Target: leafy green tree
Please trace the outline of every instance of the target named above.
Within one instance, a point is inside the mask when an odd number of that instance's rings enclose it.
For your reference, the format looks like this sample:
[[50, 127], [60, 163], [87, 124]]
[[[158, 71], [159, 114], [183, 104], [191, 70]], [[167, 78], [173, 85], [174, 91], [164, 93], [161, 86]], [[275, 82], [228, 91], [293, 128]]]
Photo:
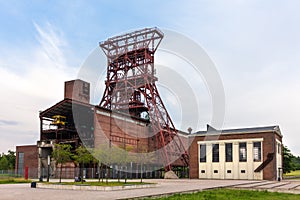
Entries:
[[290, 173], [290, 172], [295, 170], [295, 163], [294, 165], [293, 161], [295, 157], [287, 147], [288, 146], [283, 146], [283, 173]]
[[[16, 158], [15, 153], [14, 151], [8, 150], [8, 153], [6, 154], [3, 153], [2, 156], [0, 153], [0, 165], [1, 165], [0, 167], [1, 170], [13, 170], [15, 167], [15, 162]], [[2, 164], [1, 164], [1, 160], [3, 159]]]
[[93, 156], [85, 147], [81, 146], [80, 146], [75, 150], [76, 152], [76, 154], [74, 156], [76, 162], [79, 163], [80, 169], [81, 178], [81, 182], [85, 181], [83, 179], [83, 173], [84, 165], [87, 164], [88, 164], [95, 161], [94, 157]]
[[0, 161], [0, 170], [8, 170], [9, 168], [9, 163], [5, 155], [2, 155]]
[[300, 170], [300, 156], [296, 156], [298, 157], [294, 157], [293, 162], [295, 166], [295, 170]]
[[123, 154], [122, 149], [121, 149], [118, 147], [116, 147], [112, 145], [110, 149], [110, 153], [111, 163], [112, 163], [116, 164], [118, 168], [117, 167], [117, 172], [118, 182], [120, 182], [120, 169], [121, 171], [120, 167], [123, 162], [124, 162], [124, 158], [122, 154]]
[[55, 144], [55, 145], [54, 149], [52, 153], [52, 157], [56, 160], [56, 165], [60, 164], [60, 178], [59, 182], [61, 183], [61, 179], [62, 169], [63, 164], [64, 164], [72, 160], [73, 155], [71, 151], [71, 147], [72, 148], [70, 144]]
[[114, 160], [112, 161], [118, 165], [117, 173], [118, 171], [118, 182], [120, 182], [120, 178], [122, 170], [123, 171], [125, 171], [125, 184], [127, 181], [127, 166], [130, 161], [132, 161], [132, 157], [129, 152], [133, 149], [131, 146], [127, 146], [124, 145], [117, 147], [116, 146], [112, 146], [111, 157]]
[[98, 163], [98, 180], [100, 183], [100, 173], [102, 178], [102, 183], [104, 177], [102, 171], [103, 173], [103, 167], [105, 167], [106, 173], [106, 183], [108, 183], [108, 170], [107, 172], [109, 161], [110, 163], [110, 151], [108, 145], [107, 145], [103, 144], [105, 145], [100, 145], [96, 148], [94, 149], [93, 154], [96, 159]]
[[8, 150], [8, 153], [5, 155], [9, 163], [9, 165], [8, 169], [15, 169], [15, 167], [16, 155], [14, 151]]
[[143, 172], [144, 174], [143, 168], [145, 165], [150, 164], [154, 162], [156, 155], [155, 157], [155, 152], [148, 152], [146, 147], [142, 146], [141, 145], [138, 149], [138, 153], [136, 154], [135, 161], [140, 164], [140, 173], [141, 179], [140, 181], [142, 184], [143, 180]]

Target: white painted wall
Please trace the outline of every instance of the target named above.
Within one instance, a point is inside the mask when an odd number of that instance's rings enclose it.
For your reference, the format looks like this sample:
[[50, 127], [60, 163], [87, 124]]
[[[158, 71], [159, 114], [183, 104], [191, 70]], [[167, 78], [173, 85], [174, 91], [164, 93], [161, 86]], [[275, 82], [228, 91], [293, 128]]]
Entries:
[[[263, 180], [263, 171], [256, 173], [254, 171], [263, 161], [263, 146], [261, 143], [261, 154], [262, 156], [261, 161], [254, 161], [253, 152], [254, 154], [253, 147], [253, 142], [262, 142], [264, 138], [250, 138], [252, 139], [227, 140], [205, 141], [198, 141], [198, 156], [200, 159], [200, 144], [206, 144], [206, 163], [199, 163], [199, 178], [208, 179], [236, 179]], [[247, 146], [247, 162], [239, 162], [239, 142], [246, 142]], [[232, 143], [233, 162], [225, 162], [225, 143]], [[212, 148], [213, 144], [219, 144], [219, 162], [212, 162]], [[280, 158], [278, 154], [278, 160]]]
[[276, 138], [276, 161], [277, 179], [277, 181], [279, 177], [282, 181], [282, 143], [278, 140]]

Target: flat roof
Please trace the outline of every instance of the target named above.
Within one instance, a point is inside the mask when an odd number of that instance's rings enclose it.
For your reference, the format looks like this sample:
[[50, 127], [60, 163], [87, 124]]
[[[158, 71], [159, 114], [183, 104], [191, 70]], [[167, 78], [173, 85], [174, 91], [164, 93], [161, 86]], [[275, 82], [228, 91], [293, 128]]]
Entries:
[[280, 129], [278, 125], [269, 126], [255, 127], [245, 128], [227, 129], [218, 130], [208, 125], [206, 131], [199, 131], [189, 135], [192, 136], [199, 136], [214, 135], [218, 135], [223, 134], [227, 135], [232, 134], [248, 134], [257, 133], [274, 132], [278, 134], [278, 135], [282, 137], [282, 135]]

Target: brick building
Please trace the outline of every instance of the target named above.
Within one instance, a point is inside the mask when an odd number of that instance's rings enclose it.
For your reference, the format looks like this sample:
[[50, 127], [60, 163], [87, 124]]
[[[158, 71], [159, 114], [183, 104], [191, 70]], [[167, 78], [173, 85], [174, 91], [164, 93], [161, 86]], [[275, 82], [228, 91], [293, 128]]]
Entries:
[[236, 179], [277, 180], [282, 178], [282, 162], [283, 158], [282, 153], [282, 136], [278, 126], [259, 127], [238, 129], [230, 129], [218, 131], [209, 126], [208, 127], [207, 131], [201, 131], [189, 136], [192, 143], [189, 150], [190, 160], [190, 178], [211, 179]]
[[[132, 153], [137, 153], [141, 151], [152, 151], [155, 147], [155, 135], [149, 136], [151, 129], [149, 119], [139, 118], [125, 113], [108, 110], [108, 109], [90, 104], [89, 89], [89, 83], [77, 79], [72, 81], [65, 82], [65, 93], [63, 100], [45, 110], [40, 113], [40, 139], [38, 142], [39, 159], [38, 164], [38, 176], [45, 176], [45, 172], [48, 167], [47, 158], [51, 153], [55, 144], [60, 143], [66, 143], [71, 145], [74, 151], [80, 144], [92, 148], [98, 147], [102, 145], [113, 146], [129, 149]], [[154, 165], [148, 166], [156, 169], [160, 169], [163, 167], [159, 153], [155, 158]], [[54, 159], [51, 162], [51, 174], [55, 174], [56, 169]], [[131, 163], [131, 171], [138, 171], [138, 163]], [[162, 173], [150, 173], [149, 177], [160, 177]], [[183, 165], [179, 160], [173, 159], [175, 164], [179, 166]], [[57, 117], [62, 117], [63, 123], [57, 123]], [[93, 175], [89, 174], [90, 177], [96, 175], [97, 169], [94, 169]], [[75, 169], [69, 169], [69, 175]], [[136, 176], [131, 174], [129, 176]], [[71, 166], [70, 162], [68, 165]]]
[[[17, 154], [16, 169], [21, 175], [27, 165], [30, 169], [36, 168], [30, 172], [30, 177], [45, 177], [48, 168], [47, 158], [51, 153], [55, 144], [60, 143], [66, 143], [71, 145], [75, 149], [80, 145], [84, 145], [91, 148], [103, 145], [114, 145], [119, 147], [128, 148], [137, 153], [142, 150], [150, 152], [156, 149], [155, 135], [150, 135], [152, 131], [149, 119], [135, 117], [127, 113], [117, 112], [113, 112], [105, 108], [90, 104], [90, 84], [79, 79], [65, 82], [65, 86], [64, 99], [45, 110], [40, 112], [40, 139], [36, 145], [28, 146], [17, 146]], [[176, 173], [182, 177], [206, 179], [256, 179], [275, 180], [281, 178], [282, 170], [282, 158], [281, 154], [282, 142], [282, 136], [278, 126], [237, 129], [231, 129], [219, 131], [208, 125], [207, 131], [200, 131], [192, 134], [179, 131], [178, 134], [189, 155], [189, 166], [187, 169], [180, 159], [173, 159], [174, 170], [181, 169]], [[162, 159], [159, 154], [156, 154], [152, 166], [148, 166], [148, 171], [155, 170], [149, 173], [144, 177], [155, 178], [162, 177]], [[73, 163], [66, 163], [65, 178], [73, 178], [78, 171]], [[130, 163], [131, 173], [128, 177], [138, 177], [138, 171], [140, 166], [136, 163]], [[51, 176], [55, 176], [57, 172], [54, 159], [51, 159]], [[96, 177], [97, 168], [86, 172], [86, 177]], [[117, 166], [111, 165], [111, 177], [115, 177], [113, 169]], [[179, 155], [172, 155], [175, 157]]]
[[17, 146], [16, 149], [16, 162], [15, 166], [16, 174], [18, 174], [20, 176], [25, 176], [26, 171], [28, 170], [28, 177], [31, 178], [37, 178], [38, 160], [38, 150], [37, 145], [25, 145], [23, 146]]

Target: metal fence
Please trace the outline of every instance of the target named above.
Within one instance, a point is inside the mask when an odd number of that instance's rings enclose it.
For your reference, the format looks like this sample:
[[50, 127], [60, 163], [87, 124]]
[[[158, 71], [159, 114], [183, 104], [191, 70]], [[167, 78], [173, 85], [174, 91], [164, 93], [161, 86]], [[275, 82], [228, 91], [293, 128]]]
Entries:
[[[25, 169], [16, 171], [17, 170], [0, 170], [0, 177], [21, 177], [25, 178], [26, 176], [31, 179], [44, 179], [48, 177], [48, 173], [50, 178], [55, 179], [59, 179], [60, 177], [64, 179], [73, 179], [76, 177], [82, 177], [86, 179], [108, 178], [113, 179], [124, 178], [135, 179], [146, 178], [144, 179], [151, 178], [163, 178], [165, 173], [163, 168], [159, 169], [152, 166], [143, 166], [143, 168], [139, 167], [121, 166], [116, 165], [112, 165], [106, 168], [105, 166], [100, 168], [95, 166], [94, 168], [85, 168], [81, 169], [78, 167], [51, 167], [49, 169], [49, 174], [48, 172], [48, 168], [44, 168], [44, 167], [40, 169], [36, 168], [30, 168], [26, 167]], [[174, 173], [175, 172], [179, 178], [188, 178], [188, 169], [179, 168], [181, 169], [174, 169]]]

